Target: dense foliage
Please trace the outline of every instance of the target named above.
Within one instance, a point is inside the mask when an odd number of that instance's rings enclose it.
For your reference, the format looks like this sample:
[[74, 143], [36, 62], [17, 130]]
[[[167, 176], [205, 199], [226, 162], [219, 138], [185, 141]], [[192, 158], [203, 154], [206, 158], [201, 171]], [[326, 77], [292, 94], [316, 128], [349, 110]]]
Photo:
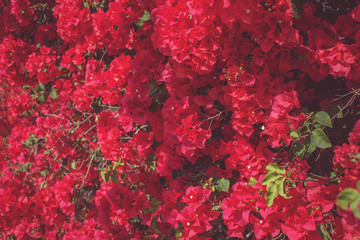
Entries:
[[360, 239], [360, 109], [360, 7], [356, 1], [221, 0], [0, 0], [0, 237], [6, 239], [245, 239]]

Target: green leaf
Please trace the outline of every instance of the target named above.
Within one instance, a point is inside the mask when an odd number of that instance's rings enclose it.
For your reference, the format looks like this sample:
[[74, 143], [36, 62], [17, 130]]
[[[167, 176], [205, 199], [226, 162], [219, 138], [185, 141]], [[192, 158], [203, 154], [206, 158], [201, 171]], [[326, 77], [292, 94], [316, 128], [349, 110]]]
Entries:
[[360, 211], [359, 207], [360, 201], [360, 193], [358, 193], [357, 197], [354, 199], [353, 200], [350, 204], [350, 207], [352, 211], [356, 218], [360, 219]]
[[281, 178], [276, 181], [275, 184], [277, 187], [277, 191], [278, 189], [279, 195], [280, 195], [286, 199], [288, 199], [292, 197], [290, 196], [284, 192], [284, 183], [286, 179], [285, 177], [283, 178]]
[[30, 85], [25, 85], [21, 87], [24, 89], [25, 90], [30, 89]]
[[159, 230], [157, 225], [158, 221], [157, 221], [159, 217], [160, 216], [156, 216], [152, 218], [151, 221], [151, 227], [155, 232], [160, 233], [161, 233], [160, 230]]
[[32, 163], [28, 162], [26, 162], [26, 163], [22, 165], [13, 172], [17, 173], [22, 172], [27, 172], [32, 165]]
[[182, 233], [180, 229], [178, 227], [175, 232], [175, 236], [176, 240], [179, 240], [182, 235]]
[[58, 99], [59, 95], [58, 97], [57, 90], [54, 88], [52, 88], [50, 94], [51, 99]]
[[352, 188], [347, 188], [344, 190], [338, 195], [337, 200], [337, 204], [340, 208], [344, 210], [348, 209], [350, 204], [359, 194], [360, 193], [356, 190]]
[[146, 11], [144, 11], [144, 13], [142, 17], [141, 16], [140, 20], [145, 21], [149, 21], [150, 19], [150, 13]]
[[330, 141], [323, 131], [320, 129], [315, 129], [312, 133], [310, 137], [311, 141], [311, 145], [312, 144], [317, 147], [322, 148], [327, 148], [332, 147], [332, 145]]
[[151, 203], [152, 208], [156, 209], [156, 210], [160, 207], [158, 205], [162, 203], [161, 201], [154, 199], [156, 200], [152, 200]]
[[269, 172], [276, 172], [277, 167], [278, 168], [277, 164], [273, 163], [269, 163], [266, 167], [266, 170]]
[[40, 102], [45, 102], [44, 94], [45, 93], [41, 91], [39, 94], [38, 99]]
[[119, 167], [124, 165], [123, 161], [122, 163], [120, 158], [119, 160], [118, 158], [118, 162], [115, 163], [112, 167], [113, 170], [117, 170]]
[[309, 158], [312, 153], [313, 153], [316, 148], [316, 146], [311, 143], [307, 146], [307, 149], [304, 156], [305, 158]]
[[213, 206], [214, 207], [210, 210], [214, 211], [219, 210], [221, 207], [221, 205], [217, 205]]
[[267, 174], [264, 178], [262, 182], [262, 185], [267, 185], [271, 183], [276, 181], [279, 178], [283, 176], [277, 173], [275, 173], [271, 172]]
[[303, 140], [303, 144], [305, 145], [305, 151], [304, 158], [309, 158], [310, 156], [316, 148], [316, 146], [312, 144], [309, 136], [307, 137]]
[[255, 178], [251, 177], [249, 181], [249, 185], [253, 187], [257, 182], [257, 180]]
[[298, 19], [300, 16], [303, 10], [303, 5], [302, 1], [296, 0], [291, 0], [292, 10], [293, 15], [294, 13], [294, 19]]
[[292, 147], [291, 149], [293, 154], [297, 157], [301, 159], [303, 159], [304, 156], [306, 152], [306, 146], [299, 142], [301, 141], [298, 140], [294, 142], [293, 141]]
[[269, 163], [266, 168], [267, 171], [272, 172], [276, 172], [282, 174], [286, 174], [286, 170], [282, 167], [280, 167], [275, 163]]
[[90, 8], [90, 6], [88, 2], [86, 0], [83, 5], [85, 8]]
[[269, 207], [273, 205], [274, 200], [278, 195], [277, 187], [276, 185], [272, 183], [267, 186], [267, 193], [265, 194], [265, 198], [267, 206]]
[[104, 181], [107, 182], [108, 182], [109, 178], [109, 173], [110, 172], [106, 171], [106, 169], [103, 169], [101, 172], [101, 176]]
[[314, 120], [319, 123], [326, 126], [331, 128], [333, 127], [331, 121], [329, 114], [323, 111], [319, 111], [321, 112], [316, 113], [314, 117]]
[[336, 178], [337, 176], [337, 175], [334, 171], [330, 173], [330, 179]]
[[110, 177], [112, 182], [117, 183], [118, 181], [118, 173], [113, 173]]
[[121, 179], [124, 180], [126, 179], [127, 175], [127, 173], [122, 173], [121, 175]]
[[150, 207], [146, 207], [143, 211], [142, 209], [142, 213], [145, 214], [149, 213], [151, 210], [151, 208]]
[[278, 179], [275, 183], [275, 184], [277, 188], [278, 193], [281, 195], [285, 194], [284, 193], [284, 182], [286, 178], [285, 177]]
[[332, 239], [326, 228], [325, 224], [321, 224], [321, 225], [317, 227], [318, 232], [320, 233], [323, 240], [332, 240]]
[[71, 166], [71, 168], [75, 170], [76, 168], [76, 161], [72, 161]]
[[222, 178], [218, 180], [217, 183], [219, 187], [219, 189], [223, 192], [228, 192], [230, 184], [230, 181], [224, 178]]
[[356, 185], [357, 189], [359, 189], [360, 191], [360, 181], [357, 181]]
[[140, 28], [144, 27], [143, 26], [143, 22], [145, 21], [149, 21], [150, 19], [150, 13], [146, 11], [145, 11], [143, 16], [140, 18], [139, 18], [137, 23], [135, 24]]
[[297, 132], [292, 130], [290, 130], [290, 137], [294, 139], [297, 139], [299, 136]]
[[154, 162], [153, 160], [150, 164], [150, 169], [153, 171], [157, 170], [156, 169], [157, 161], [155, 160]]

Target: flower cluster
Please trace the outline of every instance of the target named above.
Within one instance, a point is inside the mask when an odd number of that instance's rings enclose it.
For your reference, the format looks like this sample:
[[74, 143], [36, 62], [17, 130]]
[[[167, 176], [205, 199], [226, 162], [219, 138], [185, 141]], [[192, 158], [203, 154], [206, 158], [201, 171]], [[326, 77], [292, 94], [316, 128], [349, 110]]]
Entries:
[[[257, 239], [360, 239], [360, 129], [359, 110], [360, 80], [360, 5], [354, 4], [345, 11], [325, 19], [326, 5], [334, 1], [309, 1], [304, 7], [291, 0], [199, 0], [0, 0], [0, 202], [0, 239], [227, 239], [234, 238]], [[344, 199], [342, 192], [351, 188], [353, 195]]]

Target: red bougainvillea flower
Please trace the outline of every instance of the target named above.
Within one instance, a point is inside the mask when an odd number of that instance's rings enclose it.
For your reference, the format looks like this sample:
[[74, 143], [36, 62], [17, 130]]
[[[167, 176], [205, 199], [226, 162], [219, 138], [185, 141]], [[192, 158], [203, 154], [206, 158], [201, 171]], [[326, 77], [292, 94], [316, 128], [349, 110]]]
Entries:
[[[345, 188], [359, 189], [360, 171], [360, 125], [358, 103], [360, 84], [360, 9], [358, 0], [342, 4], [331, 1], [310, 1], [301, 7], [296, 1], [284, 0], [251, 1], [207, 0], [110, 0], [36, 0], [0, 0], [0, 203], [0, 236], [5, 239], [224, 239], [232, 238], [273, 239], [358, 239], [360, 226], [354, 207], [358, 200], [348, 210], [339, 209], [337, 198]], [[326, 148], [313, 133], [315, 129], [322, 130], [333, 145]], [[271, 191], [276, 191], [271, 207], [268, 200]], [[334, 103], [340, 107], [336, 116], [332, 111]], [[332, 129], [326, 115], [320, 110], [329, 113]], [[308, 148], [307, 140], [311, 140], [313, 149]]]
[[232, 237], [242, 237], [242, 233], [244, 232], [246, 226], [250, 221], [250, 215], [251, 211], [256, 210], [256, 199], [257, 191], [253, 188], [249, 186], [239, 182], [233, 186], [233, 191], [230, 197], [224, 199], [221, 204], [221, 208], [223, 209], [223, 217], [224, 221], [228, 228], [227, 234]]

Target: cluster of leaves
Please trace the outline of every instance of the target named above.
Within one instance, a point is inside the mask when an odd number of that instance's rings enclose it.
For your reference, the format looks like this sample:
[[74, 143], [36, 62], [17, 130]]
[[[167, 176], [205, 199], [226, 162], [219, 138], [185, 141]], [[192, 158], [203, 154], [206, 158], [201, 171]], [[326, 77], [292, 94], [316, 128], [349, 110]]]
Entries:
[[287, 199], [292, 197], [288, 195], [284, 192], [284, 190], [286, 183], [287, 178], [286, 175], [286, 171], [284, 167], [280, 167], [278, 166], [274, 163], [269, 163], [266, 168], [269, 173], [266, 175], [262, 181], [262, 185], [266, 185], [266, 191], [265, 198], [266, 202], [269, 207], [273, 205], [274, 201], [275, 198], [279, 195]]
[[0, 2], [0, 215], [0, 239], [233, 239], [360, 239], [360, 122], [359, 117], [360, 73], [360, 7], [356, 1], [256, 0], [201, 0], [197, 1], [179, 0], [8, 0]]
[[326, 135], [322, 129], [326, 127], [332, 128], [332, 123], [329, 114], [323, 111], [320, 111], [315, 114], [309, 114], [309, 119], [303, 123], [301, 127], [295, 131], [291, 131], [290, 136], [295, 140], [292, 144], [292, 148], [293, 154], [297, 157], [301, 159], [308, 158], [314, 151], [317, 147], [323, 149], [333, 147], [329, 139]]

